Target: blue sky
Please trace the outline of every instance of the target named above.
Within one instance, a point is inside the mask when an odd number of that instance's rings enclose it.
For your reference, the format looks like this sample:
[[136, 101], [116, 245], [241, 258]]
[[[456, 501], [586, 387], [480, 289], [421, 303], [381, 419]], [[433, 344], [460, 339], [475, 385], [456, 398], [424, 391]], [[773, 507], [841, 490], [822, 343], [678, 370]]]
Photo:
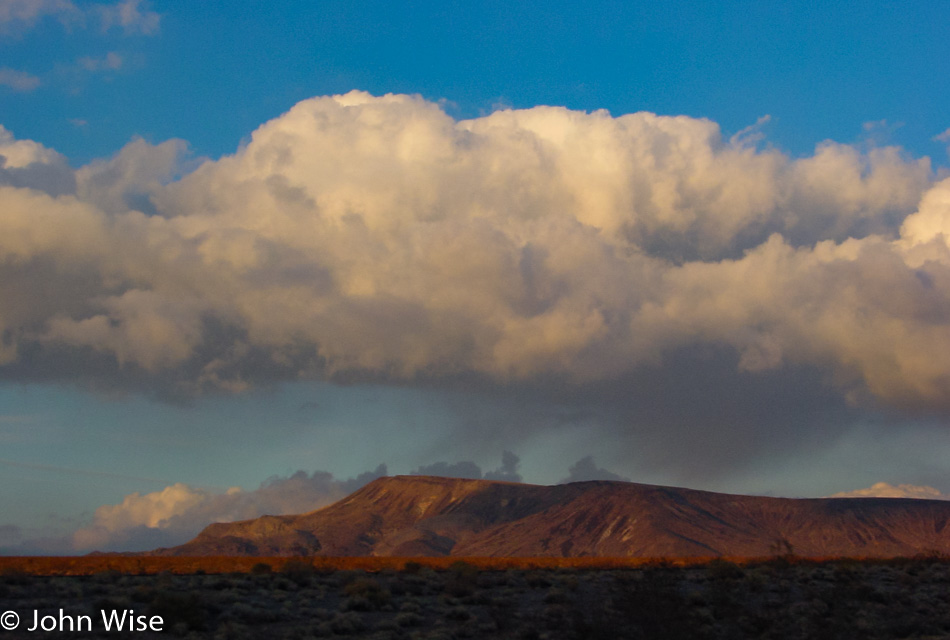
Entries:
[[[53, 16], [40, 19], [30, 30], [11, 25], [1, 46], [5, 66], [40, 77], [43, 85], [31, 92], [4, 96], [4, 123], [19, 136], [43, 141], [77, 162], [110, 155], [135, 134], [156, 142], [175, 137], [186, 139], [200, 156], [230, 153], [256, 127], [308, 97], [361, 89], [374, 93], [418, 93], [432, 100], [446, 100], [452, 113], [468, 118], [504, 105], [520, 108], [549, 104], [584, 110], [607, 109], [616, 114], [640, 111], [711, 118], [727, 132], [739, 131], [767, 113], [774, 118], [768, 129], [769, 141], [796, 154], [808, 153], [824, 138], [846, 143], [863, 136], [862, 123], [885, 120], [895, 129], [892, 140], [911, 150], [945, 162], [944, 147], [931, 139], [946, 129], [943, 108], [950, 98], [946, 39], [942, 29], [947, 9], [937, 2], [904, 4], [869, 2], [862, 5], [764, 2], [681, 2], [658, 6], [633, 2], [473, 2], [469, 3], [285, 2], [275, 7], [253, 0], [227, 3], [151, 3], [162, 19], [156, 34], [128, 33], [115, 26], [105, 33], [94, 27], [64, 29]], [[67, 69], [83, 57], [103, 58], [111, 51], [124, 57], [121, 69], [71, 74]], [[89, 122], [78, 129], [70, 120]]]
[[777, 2], [407, 2], [213, 2], [0, 0], [0, 243], [0, 506], [0, 549], [66, 552], [174, 542], [206, 522], [335, 498], [360, 474], [386, 464], [390, 473], [406, 473], [437, 462], [474, 461], [486, 472], [512, 473], [501, 452], [516, 452], [524, 481], [547, 483], [584, 476], [576, 462], [593, 455], [592, 475], [738, 492], [817, 496], [888, 482], [947, 490], [950, 305], [945, 247], [950, 95], [945, 3], [866, 2], [856, 6]]

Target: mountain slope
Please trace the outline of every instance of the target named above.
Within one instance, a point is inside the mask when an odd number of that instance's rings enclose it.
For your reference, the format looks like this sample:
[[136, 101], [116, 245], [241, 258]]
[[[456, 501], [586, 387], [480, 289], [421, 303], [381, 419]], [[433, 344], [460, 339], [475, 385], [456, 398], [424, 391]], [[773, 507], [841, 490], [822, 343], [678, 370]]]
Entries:
[[950, 502], [891, 498], [786, 499], [735, 495], [622, 482], [588, 482], [551, 486], [420, 476], [382, 477], [331, 506], [297, 516], [265, 516], [254, 520], [210, 525], [191, 541], [182, 546], [150, 552], [155, 555], [512, 556], [763, 556], [775, 553], [777, 542], [788, 541], [798, 555], [887, 557], [935, 551], [950, 553]]

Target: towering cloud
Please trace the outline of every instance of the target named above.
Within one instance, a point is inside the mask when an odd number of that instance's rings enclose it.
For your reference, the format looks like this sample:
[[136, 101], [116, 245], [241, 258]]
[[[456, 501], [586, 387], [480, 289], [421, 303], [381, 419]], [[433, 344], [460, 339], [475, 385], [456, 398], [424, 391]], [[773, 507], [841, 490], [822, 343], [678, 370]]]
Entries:
[[0, 346], [0, 374], [21, 379], [68, 379], [91, 372], [102, 385], [128, 385], [177, 394], [241, 390], [265, 381], [309, 378], [411, 382], [466, 376], [497, 383], [582, 385], [616, 379], [647, 366], [660, 366], [670, 354], [705, 345], [736, 354], [729, 367], [754, 374], [798, 365], [818, 370], [824, 382], [851, 399], [950, 410], [950, 179], [934, 183], [928, 159], [908, 158], [896, 147], [869, 150], [825, 142], [809, 157], [794, 159], [743, 136], [724, 141], [715, 122], [639, 113], [617, 117], [544, 106], [458, 122], [418, 96], [351, 94], [307, 100], [256, 130], [246, 147], [182, 176], [184, 142], [154, 146], [137, 139], [114, 157], [70, 172], [60, 156], [34, 142], [0, 138]]

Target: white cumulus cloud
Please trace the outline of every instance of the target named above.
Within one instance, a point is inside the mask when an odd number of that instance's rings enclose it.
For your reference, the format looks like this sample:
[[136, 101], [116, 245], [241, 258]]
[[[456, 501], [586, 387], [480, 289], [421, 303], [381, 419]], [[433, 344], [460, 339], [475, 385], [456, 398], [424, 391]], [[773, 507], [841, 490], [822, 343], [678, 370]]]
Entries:
[[[556, 379], [574, 384], [614, 379], [697, 344], [730, 349], [740, 370], [753, 373], [799, 365], [822, 371], [824, 380], [857, 403], [869, 395], [887, 403], [950, 409], [950, 248], [946, 236], [948, 180], [936, 183], [927, 158], [911, 158], [898, 148], [820, 144], [813, 155], [795, 160], [773, 149], [748, 146], [745, 135], [726, 141], [711, 120], [638, 113], [618, 116], [548, 107], [505, 111], [458, 122], [422, 97], [352, 93], [306, 100], [259, 128], [242, 149], [181, 176], [186, 145], [178, 140], [155, 145], [136, 139], [110, 159], [73, 171], [71, 190], [9, 177], [0, 189], [0, 293], [7, 302], [0, 310], [0, 359], [24, 376], [71, 377], [76, 370], [97, 371], [109, 384], [150, 386], [187, 394], [209, 389], [238, 391], [265, 381], [309, 378], [408, 382], [471, 374], [498, 382]], [[2, 142], [23, 157], [4, 166], [50, 171], [61, 160], [36, 142], [10, 140]]]

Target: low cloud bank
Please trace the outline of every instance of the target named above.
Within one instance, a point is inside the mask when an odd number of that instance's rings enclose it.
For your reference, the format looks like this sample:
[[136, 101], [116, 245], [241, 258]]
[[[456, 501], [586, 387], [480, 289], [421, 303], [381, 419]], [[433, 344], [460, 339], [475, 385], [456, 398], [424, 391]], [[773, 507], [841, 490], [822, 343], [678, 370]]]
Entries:
[[569, 470], [569, 475], [561, 480], [559, 484], [564, 484], [574, 482], [580, 482], [601, 480], [630, 482], [629, 478], [614, 473], [606, 469], [598, 467], [595, 463], [592, 456], [586, 456], [573, 465]]
[[421, 475], [460, 478], [481, 479], [512, 482], [522, 482], [522, 477], [518, 472], [520, 457], [509, 451], [504, 451], [502, 457], [501, 467], [483, 474], [481, 468], [475, 463], [471, 461], [460, 461], [455, 463], [441, 462], [421, 466], [410, 472], [410, 475]]
[[879, 482], [867, 488], [837, 493], [830, 496], [834, 498], [845, 497], [875, 497], [904, 498], [950, 500], [950, 495], [944, 493], [933, 487], [906, 484], [894, 485], [884, 482]]
[[305, 513], [327, 505], [345, 496], [371, 481], [387, 474], [386, 465], [381, 465], [374, 470], [347, 480], [336, 480], [331, 473], [318, 471], [311, 474], [299, 471], [288, 477], [272, 477], [262, 483], [257, 490], [247, 491], [235, 487], [223, 492], [191, 487], [181, 482], [147, 494], [134, 493], [127, 495], [120, 504], [100, 506], [95, 512], [91, 524], [76, 531], [70, 544], [75, 551], [105, 550], [112, 551], [136, 551], [180, 544], [193, 537], [208, 524], [256, 518], [262, 515], [277, 515]]

